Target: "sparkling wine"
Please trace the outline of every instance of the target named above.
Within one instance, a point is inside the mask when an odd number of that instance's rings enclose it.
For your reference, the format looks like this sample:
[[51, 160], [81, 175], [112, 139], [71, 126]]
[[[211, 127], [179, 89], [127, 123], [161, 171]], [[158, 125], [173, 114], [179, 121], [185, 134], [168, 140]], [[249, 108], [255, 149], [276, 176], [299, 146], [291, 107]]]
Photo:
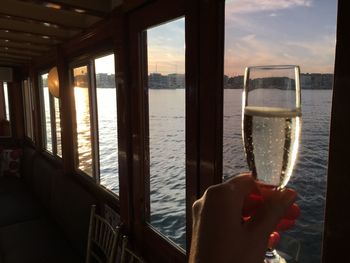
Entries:
[[301, 110], [293, 110], [282, 108], [247, 106], [244, 109], [244, 117], [243, 122], [244, 132], [244, 142], [247, 161], [250, 168], [256, 178], [266, 184], [275, 186], [282, 188], [288, 183], [296, 160], [298, 149], [301, 126]]

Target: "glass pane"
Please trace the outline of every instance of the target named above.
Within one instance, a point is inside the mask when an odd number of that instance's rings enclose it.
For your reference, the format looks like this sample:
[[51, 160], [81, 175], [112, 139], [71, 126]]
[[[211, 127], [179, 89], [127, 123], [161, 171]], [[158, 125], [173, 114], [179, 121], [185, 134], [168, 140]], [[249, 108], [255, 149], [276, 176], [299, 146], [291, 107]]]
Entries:
[[73, 68], [74, 86], [75, 106], [76, 118], [77, 150], [78, 154], [77, 167], [81, 170], [87, 174], [91, 176], [93, 175], [92, 160], [91, 128], [90, 121], [89, 89], [89, 84], [88, 67], [86, 66], [81, 66], [83, 67]]
[[58, 98], [54, 97], [54, 107], [55, 119], [56, 135], [57, 151], [57, 155], [61, 157], [62, 157], [62, 148], [61, 133], [61, 129], [60, 112], [60, 102]]
[[117, 102], [115, 80], [114, 58], [114, 54], [95, 59], [95, 67], [97, 106], [98, 124], [99, 151], [100, 177], [100, 184], [117, 194], [119, 193], [118, 161], [118, 143], [117, 120]]
[[332, 94], [333, 68], [334, 62], [337, 0], [325, 1], [261, 1], [227, 0], [225, 10], [225, 62], [224, 93], [223, 176], [226, 178], [248, 170], [243, 147], [241, 131], [241, 98], [243, 82], [244, 68], [248, 66], [261, 65], [295, 64], [301, 66], [302, 108], [302, 137], [297, 165], [288, 186], [296, 189], [299, 195], [297, 202], [301, 208], [302, 213], [294, 228], [282, 233], [278, 249], [288, 254], [297, 261], [302, 263], [321, 262], [321, 246], [323, 230], [327, 167], [330, 117]]
[[42, 74], [40, 77], [42, 90], [43, 101], [42, 118], [42, 123], [44, 136], [43, 137], [44, 148], [48, 151], [52, 153], [53, 152], [52, 135], [51, 124], [50, 103], [50, 95], [47, 83], [48, 76], [47, 72], [46, 74]]
[[3, 85], [3, 89], [5, 102], [6, 116], [6, 120], [9, 121], [10, 121], [9, 105], [8, 90], [7, 82], [4, 82]]
[[10, 115], [9, 110], [9, 106], [8, 89], [7, 82], [0, 82], [0, 137], [4, 136], [6, 137], [11, 135]]
[[24, 80], [23, 85], [24, 106], [25, 114], [25, 119], [24, 117], [25, 123], [25, 130], [26, 136], [32, 139], [34, 138], [33, 133], [33, 128], [32, 109], [32, 94], [31, 90], [30, 81], [28, 80]]
[[185, 228], [186, 217], [185, 210], [185, 109], [185, 19], [182, 18], [147, 30], [148, 64], [149, 134], [150, 174], [150, 222], [154, 227], [181, 247], [185, 248], [185, 241], [186, 237]]

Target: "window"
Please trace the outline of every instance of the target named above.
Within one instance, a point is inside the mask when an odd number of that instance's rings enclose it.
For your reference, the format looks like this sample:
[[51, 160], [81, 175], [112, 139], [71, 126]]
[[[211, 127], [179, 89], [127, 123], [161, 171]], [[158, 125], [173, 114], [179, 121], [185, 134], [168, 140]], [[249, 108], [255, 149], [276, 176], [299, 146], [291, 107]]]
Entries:
[[9, 136], [11, 135], [10, 118], [9, 106], [8, 89], [7, 82], [0, 82], [0, 136]]
[[[116, 194], [119, 194], [118, 159], [118, 142], [117, 119], [117, 101], [115, 81], [114, 54], [91, 59], [89, 62], [82, 66], [73, 68], [75, 107], [75, 111], [77, 150], [77, 157], [76, 168], [93, 178], [96, 182]], [[94, 75], [94, 80], [89, 78]], [[94, 72], [90, 72], [92, 68]]]
[[10, 121], [9, 103], [8, 93], [8, 89], [7, 82], [4, 82], [3, 85], [3, 90], [5, 106], [5, 119], [8, 121]]
[[61, 133], [61, 129], [60, 110], [60, 101], [58, 98], [54, 97], [53, 100], [54, 100], [54, 104], [53, 115], [55, 120], [56, 138], [57, 155], [61, 157], [62, 157], [62, 146]]
[[118, 140], [117, 117], [117, 101], [115, 81], [114, 54], [102, 57], [101, 57], [94, 60], [95, 68], [96, 90], [97, 109], [98, 127], [99, 165], [99, 174], [100, 184], [118, 194], [119, 190], [118, 165]]
[[[287, 253], [295, 259], [299, 257], [299, 262], [321, 262], [322, 229], [323, 230], [326, 183], [328, 160], [328, 148], [332, 92], [333, 70], [335, 46], [336, 1], [289, 1], [288, 3], [275, 1], [264, 2], [231, 0], [226, 2], [225, 13], [225, 62], [224, 91], [224, 123], [223, 146], [223, 172], [225, 178], [248, 170], [246, 163], [242, 141], [241, 128], [241, 96], [244, 70], [245, 66], [262, 65], [291, 64], [301, 65], [302, 106], [302, 139], [300, 143], [298, 161], [293, 173], [292, 179], [288, 185], [298, 191], [299, 195], [297, 202], [301, 208], [302, 214], [294, 228], [281, 234], [280, 250]], [[295, 247], [300, 249], [300, 256], [297, 251]]]
[[146, 191], [149, 199], [149, 223], [164, 235], [183, 248], [186, 248], [186, 227], [185, 170], [185, 76], [185, 19], [181, 18], [147, 30], [148, 84], [148, 121], [149, 175], [149, 187]]
[[55, 97], [50, 93], [47, 82], [48, 80], [48, 73], [40, 74], [40, 87], [42, 111], [42, 125], [43, 143], [43, 147], [50, 153], [56, 156], [62, 156], [61, 139], [60, 111], [60, 104], [59, 99]]
[[48, 75], [47, 73], [41, 75], [41, 82], [43, 101], [43, 109], [42, 113], [43, 113], [42, 117], [43, 129], [43, 140], [44, 148], [48, 150], [48, 151], [52, 153], [53, 152], [52, 147], [52, 135], [51, 124], [52, 122], [50, 110], [50, 95], [47, 83]]
[[31, 83], [29, 79], [27, 79], [23, 81], [23, 98], [24, 110], [25, 130], [25, 135], [29, 138], [34, 141], [33, 121], [33, 99], [32, 88]]

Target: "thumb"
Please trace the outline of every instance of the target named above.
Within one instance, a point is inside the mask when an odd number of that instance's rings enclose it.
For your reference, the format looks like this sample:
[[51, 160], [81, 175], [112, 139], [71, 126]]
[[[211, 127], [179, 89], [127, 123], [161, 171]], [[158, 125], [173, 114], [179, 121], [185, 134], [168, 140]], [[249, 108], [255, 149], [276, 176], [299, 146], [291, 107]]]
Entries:
[[297, 194], [294, 190], [287, 188], [283, 190], [273, 190], [267, 198], [266, 198], [262, 207], [251, 219], [247, 224], [247, 228], [251, 228], [251, 230], [259, 232], [264, 235], [269, 235], [276, 227], [279, 221], [283, 216], [287, 210], [294, 202]]

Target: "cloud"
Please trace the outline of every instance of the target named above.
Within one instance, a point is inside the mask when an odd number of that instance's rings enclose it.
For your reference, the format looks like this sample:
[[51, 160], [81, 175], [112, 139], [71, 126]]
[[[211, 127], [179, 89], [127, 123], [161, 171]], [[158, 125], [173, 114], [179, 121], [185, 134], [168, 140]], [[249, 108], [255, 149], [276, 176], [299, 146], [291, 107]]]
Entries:
[[330, 35], [324, 35], [317, 39], [310, 39], [296, 42], [292, 41], [286, 41], [286, 47], [290, 50], [294, 50], [299, 51], [300, 55], [300, 59], [305, 65], [309, 72], [332, 72], [333, 70], [335, 55], [335, 49], [336, 41], [334, 35], [328, 34]]
[[334, 53], [333, 51], [331, 52], [330, 51], [335, 49], [336, 40], [335, 39], [333, 35], [324, 35], [318, 39], [311, 40], [297, 41], [299, 42], [293, 41], [289, 41], [285, 43], [285, 44], [291, 48], [298, 48], [303, 49], [309, 54], [315, 56], [322, 56], [327, 55], [330, 53]]
[[147, 43], [148, 55], [148, 72], [157, 72], [162, 74], [177, 73], [185, 73], [185, 22], [183, 18], [177, 20], [158, 26], [152, 28], [147, 31], [148, 45]]
[[160, 46], [148, 46], [148, 69], [149, 73], [153, 72], [157, 72], [162, 74], [179, 73], [185, 73], [185, 54], [183, 49], [175, 47], [169, 46], [163, 45], [165, 46]]
[[241, 40], [241, 41], [245, 42], [249, 42], [254, 40], [256, 39], [256, 35], [254, 34], [249, 34], [247, 35], [242, 37]]
[[281, 40], [271, 41], [268, 39], [260, 38], [253, 34], [248, 34], [239, 38], [238, 38], [233, 42], [228, 44], [225, 51], [225, 75], [242, 75], [246, 66], [282, 64], [293, 64], [300, 65], [303, 72], [318, 72], [325, 73], [332, 72], [333, 70], [335, 47], [334, 35], [325, 35], [318, 39], [311, 40], [285, 41]]
[[[310, 12], [304, 12], [299, 16], [293, 16], [293, 13], [300, 11], [295, 8], [289, 16], [279, 16], [283, 13], [278, 11], [283, 9], [299, 7], [312, 7], [315, 12], [321, 8], [316, 2], [309, 0], [246, 0], [244, 1], [232, 0], [226, 5], [225, 30], [225, 74], [230, 75], [242, 75], [245, 67], [248, 66], [272, 64], [295, 64], [300, 65], [303, 72], [319, 72], [323, 73], [332, 72], [334, 65], [335, 43], [335, 32], [334, 25], [328, 26], [329, 21], [320, 16], [316, 19], [309, 19]], [[308, 21], [312, 24], [303, 24]], [[319, 25], [316, 28], [312, 25]], [[264, 13], [261, 15], [256, 12]], [[278, 15], [277, 19], [273, 18]]]
[[249, 13], [263, 11], [272, 11], [285, 9], [297, 7], [308, 7], [312, 6], [313, 0], [248, 0], [242, 1], [233, 0], [227, 1], [226, 8], [226, 12], [231, 14], [236, 13]]

